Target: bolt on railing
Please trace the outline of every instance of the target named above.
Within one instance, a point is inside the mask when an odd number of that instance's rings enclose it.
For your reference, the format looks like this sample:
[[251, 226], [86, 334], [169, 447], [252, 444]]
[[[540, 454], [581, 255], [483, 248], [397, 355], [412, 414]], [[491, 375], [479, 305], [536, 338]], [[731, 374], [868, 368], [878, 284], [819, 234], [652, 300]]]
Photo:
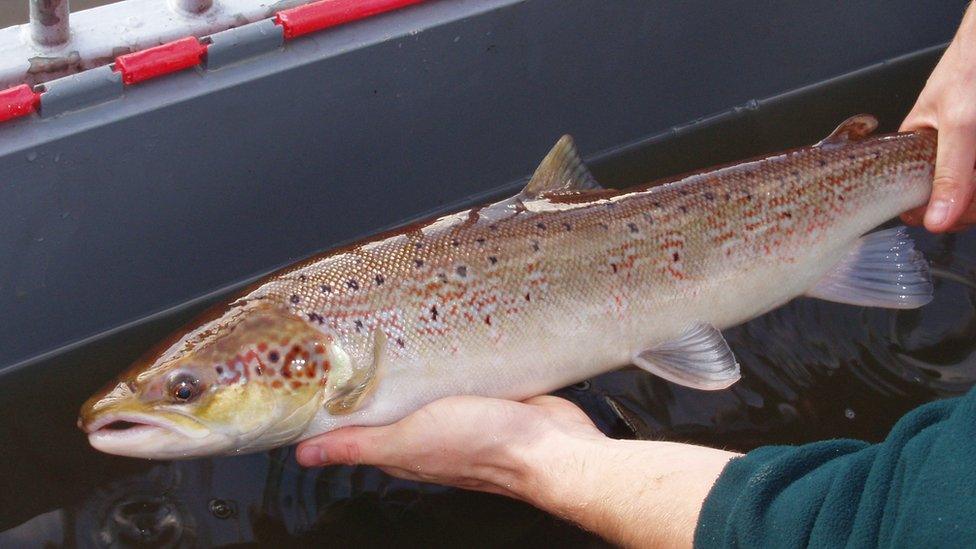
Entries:
[[195, 14], [204, 12], [212, 6], [214, 0], [172, 0], [173, 4], [178, 8], [186, 12]]
[[[29, 21], [31, 39], [36, 45], [50, 47], [64, 44], [70, 39], [69, 14], [69, 0], [29, 0]], [[213, 6], [213, 0], [169, 0], [169, 4], [172, 8], [191, 14], [199, 14], [205, 12]]]
[[56, 46], [66, 43], [70, 37], [69, 20], [69, 0], [29, 0], [30, 32], [31, 38], [36, 44], [44, 46]]

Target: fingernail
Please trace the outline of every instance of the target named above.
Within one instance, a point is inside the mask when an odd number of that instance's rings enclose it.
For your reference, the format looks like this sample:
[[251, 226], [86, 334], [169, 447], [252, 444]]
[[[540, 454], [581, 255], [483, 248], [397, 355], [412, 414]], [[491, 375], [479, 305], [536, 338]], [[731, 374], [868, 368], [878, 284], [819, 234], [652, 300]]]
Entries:
[[313, 446], [308, 446], [301, 449], [298, 456], [300, 462], [307, 465], [311, 465], [324, 464], [326, 461], [326, 454], [324, 448]]
[[948, 201], [942, 200], [936, 200], [928, 207], [925, 216], [925, 224], [931, 226], [941, 226], [946, 220], [949, 213], [950, 205]]

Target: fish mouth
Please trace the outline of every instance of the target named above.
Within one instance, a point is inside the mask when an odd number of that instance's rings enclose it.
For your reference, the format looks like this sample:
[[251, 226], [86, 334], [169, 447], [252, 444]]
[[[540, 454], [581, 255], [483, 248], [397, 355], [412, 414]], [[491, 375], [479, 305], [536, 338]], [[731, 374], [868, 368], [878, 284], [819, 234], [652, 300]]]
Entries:
[[190, 420], [193, 424], [186, 424], [184, 416], [180, 415], [174, 420], [158, 414], [147, 414], [135, 412], [107, 412], [87, 422], [79, 419], [79, 427], [87, 433], [90, 445], [94, 448], [105, 453], [123, 456], [156, 459], [183, 459], [205, 455], [217, 446], [225, 445], [224, 437], [215, 434], [194, 420]]
[[177, 443], [179, 441], [189, 442], [206, 437], [210, 431], [202, 426], [198, 429], [190, 428], [177, 422], [155, 414], [144, 414], [136, 412], [109, 412], [89, 422], [78, 421], [78, 426], [88, 434], [88, 442], [96, 449], [111, 454], [141, 457], [152, 448], [152, 453], [159, 455], [160, 445]]
[[127, 437], [138, 436], [148, 433], [168, 432], [192, 438], [199, 438], [206, 435], [207, 429], [190, 429], [173, 421], [155, 415], [127, 412], [116, 412], [114, 413], [107, 413], [96, 419], [87, 423], [79, 418], [79, 427], [91, 437], [95, 436], [110, 437]]

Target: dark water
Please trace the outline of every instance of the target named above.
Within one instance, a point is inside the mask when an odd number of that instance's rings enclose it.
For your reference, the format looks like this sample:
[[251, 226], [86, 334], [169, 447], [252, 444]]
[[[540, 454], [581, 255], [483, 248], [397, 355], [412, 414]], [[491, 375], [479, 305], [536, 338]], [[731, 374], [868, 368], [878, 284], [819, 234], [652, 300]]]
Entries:
[[[595, 538], [528, 506], [499, 497], [395, 480], [369, 467], [304, 470], [296, 465], [291, 449], [240, 457], [168, 463], [110, 457], [91, 450], [74, 424], [78, 406], [93, 391], [153, 343], [207, 304], [201, 302], [0, 373], [0, 547], [37, 546], [118, 547], [180, 547], [249, 544], [288, 546], [311, 544], [424, 546], [601, 545]], [[632, 368], [608, 374], [558, 393], [580, 404], [604, 431], [614, 436], [688, 441], [743, 450], [770, 443], [797, 443], [838, 436], [879, 440], [902, 414], [923, 402], [964, 392], [976, 379], [976, 232], [938, 238], [913, 230], [921, 248], [938, 271], [935, 302], [918, 311], [891, 312], [801, 299], [725, 334], [743, 366], [743, 380], [725, 392], [705, 393], [678, 387]], [[681, 128], [599, 158], [594, 167], [599, 180], [625, 184], [815, 141], [846, 116], [861, 111], [875, 112], [889, 131], [907, 110], [936, 58], [934, 54], [877, 67], [856, 76], [737, 109], [693, 127]]]

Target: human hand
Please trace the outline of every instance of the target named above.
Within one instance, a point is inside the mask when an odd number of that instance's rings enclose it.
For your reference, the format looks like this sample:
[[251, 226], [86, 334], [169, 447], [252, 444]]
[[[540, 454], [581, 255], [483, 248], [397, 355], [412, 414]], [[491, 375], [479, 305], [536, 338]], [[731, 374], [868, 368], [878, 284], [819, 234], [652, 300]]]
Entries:
[[580, 409], [565, 400], [549, 396], [534, 397], [522, 403], [472, 396], [457, 396], [433, 402], [392, 425], [377, 427], [348, 427], [301, 442], [297, 452], [299, 462], [306, 466], [337, 464], [371, 464], [397, 477], [501, 494], [520, 499], [588, 529], [620, 546], [690, 546], [704, 499], [729, 460], [739, 454], [721, 450], [669, 442], [616, 440], [604, 436]]
[[368, 464], [377, 466], [389, 474], [402, 478], [500, 494], [524, 500], [541, 481], [533, 464], [547, 460], [541, 454], [556, 447], [564, 454], [576, 446], [574, 441], [607, 439], [582, 411], [566, 400], [550, 396], [533, 397], [523, 403], [482, 397], [458, 396], [435, 401], [394, 424], [380, 427], [350, 427], [327, 433], [301, 443], [297, 451], [298, 462], [306, 466], [341, 464]]
[[902, 131], [930, 128], [938, 130], [938, 147], [932, 194], [928, 205], [902, 214], [904, 223], [917, 226], [923, 224], [927, 229], [936, 233], [961, 230], [976, 223], [976, 206], [973, 202], [975, 184], [974, 165], [976, 161], [976, 11], [971, 7], [967, 12], [956, 35], [929, 78], [917, 101], [901, 126]]

